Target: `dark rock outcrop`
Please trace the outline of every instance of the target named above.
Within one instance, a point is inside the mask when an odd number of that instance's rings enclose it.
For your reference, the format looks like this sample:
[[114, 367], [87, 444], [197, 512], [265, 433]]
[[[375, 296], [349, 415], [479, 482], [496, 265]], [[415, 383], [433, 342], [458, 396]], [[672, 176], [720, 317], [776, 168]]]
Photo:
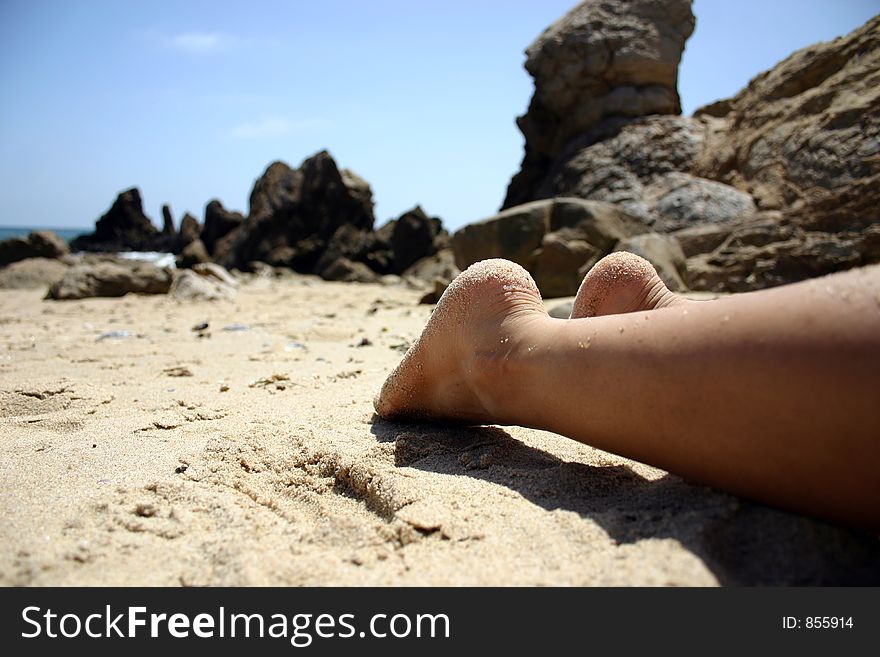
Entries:
[[205, 246], [200, 239], [196, 239], [185, 246], [175, 260], [177, 268], [186, 269], [191, 268], [197, 264], [210, 262], [211, 258]]
[[477, 261], [489, 258], [504, 258], [514, 261], [530, 271], [544, 297], [566, 296], [575, 294], [584, 275], [595, 262], [613, 250], [620, 240], [648, 232], [647, 226], [636, 218], [630, 216], [612, 204], [571, 198], [558, 198], [529, 203], [509, 209], [479, 222], [463, 227], [452, 236], [452, 246], [457, 266], [462, 270]]
[[173, 219], [170, 206], [165, 203], [162, 207], [163, 222], [162, 235], [169, 243], [174, 243], [177, 233]]
[[535, 90], [526, 114], [516, 121], [525, 139], [525, 154], [520, 172], [511, 181], [503, 207], [507, 208], [538, 198], [537, 191], [560, 156], [571, 149], [571, 140], [602, 137], [634, 118], [658, 114], [680, 114], [680, 104], [677, 88], [678, 66], [685, 42], [693, 31], [695, 22], [689, 0], [586, 0], [544, 31], [526, 51], [526, 69], [535, 80]]
[[375, 240], [372, 250], [367, 256], [367, 263], [379, 273], [400, 275], [419, 260], [433, 255], [448, 244], [448, 234], [443, 230], [441, 220], [436, 217], [429, 217], [420, 206], [416, 206], [396, 219], [391, 220], [375, 232]]
[[182, 218], [177, 238], [177, 243], [178, 247], [175, 251], [180, 252], [187, 245], [200, 238], [201, 228], [199, 222], [194, 216], [187, 212]]
[[128, 293], [149, 294], [163, 294], [169, 291], [172, 281], [172, 270], [157, 267], [150, 263], [135, 261], [106, 261], [75, 265], [67, 270], [62, 279], [50, 287], [46, 299], [67, 300], [94, 297], [119, 297]]
[[213, 199], [206, 205], [204, 223], [201, 231], [200, 238], [208, 252], [214, 254], [216, 243], [241, 225], [244, 221], [244, 216], [240, 213], [226, 210], [219, 200]]
[[255, 184], [250, 197], [250, 212], [247, 221], [234, 231], [229, 252], [232, 264], [242, 268], [250, 261], [261, 261], [274, 266], [287, 266], [302, 272], [312, 272], [335, 233], [344, 225], [358, 232], [371, 233], [374, 221], [372, 195], [369, 185], [353, 172], [338, 167], [328, 152], [322, 151], [303, 162], [299, 169], [293, 169], [282, 162], [272, 163]]
[[68, 254], [70, 250], [66, 242], [51, 231], [33, 231], [25, 238], [14, 237], [0, 242], [0, 267], [29, 258], [41, 258], [56, 259]]
[[80, 236], [71, 242], [71, 247], [76, 250], [89, 251], [140, 251], [163, 250], [166, 240], [145, 214], [143, 210], [140, 192], [137, 188], [132, 188], [119, 194], [110, 209], [97, 220], [94, 233]]

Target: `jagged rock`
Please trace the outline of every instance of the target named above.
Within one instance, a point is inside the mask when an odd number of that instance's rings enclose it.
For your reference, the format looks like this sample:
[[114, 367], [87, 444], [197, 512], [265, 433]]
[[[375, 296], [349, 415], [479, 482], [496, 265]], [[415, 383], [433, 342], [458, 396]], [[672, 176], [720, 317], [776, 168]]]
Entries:
[[453, 235], [452, 242], [456, 265], [462, 270], [477, 261], [489, 258], [505, 258], [516, 262], [531, 272], [544, 297], [572, 295], [576, 293], [583, 275], [600, 258], [610, 252], [620, 239], [647, 232], [647, 226], [636, 218], [629, 216], [612, 204], [568, 198], [558, 198], [529, 203], [506, 210], [494, 216], [462, 228]]
[[577, 6], [543, 32], [527, 50], [526, 69], [534, 79], [535, 89], [528, 111], [516, 121], [525, 138], [525, 155], [520, 172], [512, 179], [503, 208], [508, 208], [539, 197], [535, 193], [557, 157], [564, 152], [571, 140], [593, 132], [606, 132], [629, 119], [656, 114], [680, 114], [680, 104], [677, 88], [677, 70], [684, 44], [695, 26], [689, 0], [588, 0]]
[[303, 272], [312, 272], [327, 244], [339, 228], [344, 225], [368, 232], [372, 230], [374, 219], [373, 214], [372, 193], [368, 184], [355, 174], [347, 170], [340, 170], [329, 153], [323, 151], [303, 162], [299, 169], [293, 169], [282, 162], [272, 163], [255, 184], [250, 197], [250, 213], [247, 221], [234, 231], [237, 235], [234, 257], [235, 266], [243, 267], [249, 262], [257, 260], [276, 266], [288, 266]]
[[648, 233], [623, 239], [615, 246], [615, 251], [627, 251], [643, 257], [655, 267], [659, 276], [672, 291], [686, 291], [687, 267], [685, 256], [680, 245], [674, 237], [655, 233]]
[[708, 142], [694, 173], [726, 182], [752, 194], [761, 209], [779, 209], [802, 221], [805, 229], [830, 231], [855, 230], [878, 222], [877, 206], [880, 201], [880, 114], [880, 15], [846, 36], [798, 50], [770, 70], [757, 76], [737, 96], [698, 110], [695, 114], [721, 116], [722, 127]]
[[181, 220], [180, 229], [178, 233], [178, 240], [179, 250], [181, 250], [187, 245], [200, 238], [201, 228], [199, 222], [194, 216], [187, 212]]
[[69, 253], [70, 249], [66, 242], [51, 231], [33, 231], [25, 238], [14, 237], [0, 242], [0, 267], [29, 258], [59, 258]]
[[209, 253], [214, 254], [216, 243], [241, 225], [244, 221], [244, 216], [240, 213], [226, 210], [219, 200], [214, 199], [207, 204], [205, 210], [205, 219], [200, 238]]
[[37, 257], [20, 260], [0, 269], [0, 289], [30, 289], [50, 286], [61, 280], [70, 266], [62, 260]]
[[110, 209], [98, 219], [93, 233], [77, 237], [71, 244], [72, 249], [87, 251], [124, 251], [128, 250], [139, 251], [163, 250], [164, 239], [148, 217], [144, 214], [140, 192], [137, 188], [132, 188], [119, 194]]
[[417, 261], [438, 252], [434, 242], [442, 230], [440, 220], [435, 217], [429, 217], [418, 205], [394, 220], [390, 238], [391, 250], [394, 255], [392, 274], [402, 274]]
[[205, 263], [211, 260], [209, 253], [200, 239], [196, 239], [185, 246], [177, 257], [176, 262], [177, 267], [183, 269], [188, 269], [199, 263]]
[[168, 292], [172, 282], [172, 274], [169, 269], [156, 267], [152, 264], [140, 261], [125, 261], [109, 262], [90, 264], [80, 264], [69, 268], [60, 281], [50, 287], [46, 298], [60, 300], [79, 299], [91, 297], [119, 297], [128, 293], [149, 294], [163, 294]]
[[176, 231], [170, 206], [164, 203], [162, 207], [163, 221], [162, 235], [172, 243], [175, 239], [178, 231]]

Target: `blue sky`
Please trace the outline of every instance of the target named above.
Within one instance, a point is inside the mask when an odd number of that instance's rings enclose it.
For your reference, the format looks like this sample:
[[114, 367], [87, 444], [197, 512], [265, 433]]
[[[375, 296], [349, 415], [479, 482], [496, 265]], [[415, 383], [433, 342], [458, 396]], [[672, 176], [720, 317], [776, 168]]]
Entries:
[[[294, 166], [316, 151], [327, 147], [341, 166], [351, 168], [372, 183], [378, 225], [418, 203], [452, 229], [495, 212], [522, 157], [522, 139], [513, 121], [527, 106], [533, 86], [522, 66], [525, 47], [549, 24], [575, 4], [570, 0], [339, 0], [272, 2], [172, 2], [161, 0], [0, 0], [0, 226], [90, 227], [121, 189], [140, 186], [148, 215], [159, 222], [161, 204], [169, 201], [177, 220], [186, 209], [201, 219], [205, 203], [213, 197], [244, 213], [252, 183], [272, 160], [281, 159]], [[738, 91], [749, 79], [799, 47], [844, 34], [880, 11], [880, 0], [696, 0], [697, 30], [687, 45], [679, 78], [685, 112]]]

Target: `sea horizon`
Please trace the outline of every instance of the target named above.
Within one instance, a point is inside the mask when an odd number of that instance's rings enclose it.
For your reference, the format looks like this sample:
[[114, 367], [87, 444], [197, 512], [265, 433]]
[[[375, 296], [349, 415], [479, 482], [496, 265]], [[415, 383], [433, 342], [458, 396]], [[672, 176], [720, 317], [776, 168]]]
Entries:
[[83, 234], [91, 233], [93, 228], [69, 228], [34, 226], [0, 226], [0, 241], [16, 237], [26, 237], [30, 232], [44, 230], [54, 232], [62, 239], [68, 242]]

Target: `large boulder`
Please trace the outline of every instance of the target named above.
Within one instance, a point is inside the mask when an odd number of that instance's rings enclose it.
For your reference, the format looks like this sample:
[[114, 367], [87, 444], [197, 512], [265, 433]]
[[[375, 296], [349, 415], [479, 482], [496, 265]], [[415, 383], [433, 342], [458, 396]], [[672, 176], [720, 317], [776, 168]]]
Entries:
[[526, 69], [534, 79], [535, 89], [527, 113], [516, 121], [525, 139], [525, 155], [520, 172], [512, 179], [503, 208], [507, 208], [534, 199], [544, 177], [572, 140], [586, 135], [607, 133], [634, 118], [658, 114], [680, 114], [680, 104], [677, 88], [678, 66], [685, 42], [693, 31], [695, 22], [690, 0], [585, 0], [545, 30], [526, 51]]
[[244, 221], [244, 216], [240, 213], [226, 210], [219, 200], [215, 199], [206, 204], [203, 227], [200, 236], [202, 242], [209, 253], [214, 253], [216, 243], [241, 225]]
[[329, 153], [322, 151], [303, 162], [297, 170], [282, 162], [273, 162], [256, 182], [250, 197], [250, 211], [247, 221], [233, 232], [232, 264], [242, 268], [252, 261], [261, 261], [274, 266], [287, 266], [302, 272], [312, 272], [329, 241], [343, 224], [367, 234], [372, 231], [374, 221], [371, 189], [365, 181], [351, 171], [339, 169]]
[[494, 216], [463, 227], [452, 236], [452, 246], [457, 267], [462, 270], [477, 261], [489, 258], [504, 258], [516, 262], [531, 272], [544, 297], [566, 296], [575, 294], [584, 275], [595, 262], [608, 253], [624, 238], [648, 232], [648, 226], [611, 204], [572, 198], [558, 198], [529, 203], [506, 210]]
[[50, 287], [46, 299], [67, 300], [94, 297], [119, 297], [129, 293], [148, 294], [163, 294], [168, 292], [172, 282], [172, 271], [166, 268], [161, 268], [146, 262], [133, 260], [128, 261], [85, 263], [73, 266], [68, 269], [61, 280]]
[[0, 269], [0, 289], [27, 289], [44, 288], [52, 285], [61, 280], [70, 266], [63, 260], [36, 257], [18, 261]]
[[375, 232], [375, 245], [367, 257], [368, 264], [377, 271], [384, 274], [401, 274], [419, 260], [433, 255], [446, 246], [448, 235], [442, 227], [440, 218], [428, 216], [420, 206], [416, 206], [396, 219], [392, 219]]
[[163, 250], [166, 240], [144, 213], [139, 189], [132, 188], [119, 194], [110, 209], [97, 220], [94, 233], [80, 236], [71, 242], [72, 249], [86, 251], [140, 251]]
[[707, 121], [677, 116], [655, 116], [632, 121], [608, 138], [594, 143], [576, 141], [572, 149], [557, 160], [535, 192], [537, 197], [569, 196], [614, 203], [630, 214], [639, 218], [656, 230], [663, 232], [683, 228], [698, 222], [720, 223], [750, 218], [757, 210], [750, 195], [731, 186], [691, 174], [713, 128]]
[[60, 258], [68, 254], [70, 250], [67, 243], [51, 231], [33, 231], [25, 238], [14, 237], [0, 242], [0, 267], [29, 258], [46, 258], [51, 259]]

